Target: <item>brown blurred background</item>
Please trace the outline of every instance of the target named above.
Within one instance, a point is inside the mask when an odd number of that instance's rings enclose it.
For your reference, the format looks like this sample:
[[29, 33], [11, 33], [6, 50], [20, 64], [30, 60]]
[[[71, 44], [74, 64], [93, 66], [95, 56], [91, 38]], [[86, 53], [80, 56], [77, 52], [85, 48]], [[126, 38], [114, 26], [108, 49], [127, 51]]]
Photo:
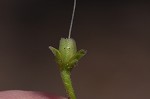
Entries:
[[[78, 99], [150, 99], [150, 2], [128, 2], [124, 0], [124, 2], [112, 1], [97, 1], [77, 0], [77, 6], [73, 28], [72, 36], [76, 41], [79, 49], [83, 48], [88, 51], [87, 55], [80, 61], [77, 67], [73, 70], [72, 75], [73, 84], [78, 97]], [[59, 41], [61, 37], [67, 37], [72, 12], [73, 0], [5, 0], [1, 0], [0, 3], [0, 90], [13, 90], [17, 89], [24, 90], [29, 90], [44, 91], [53, 93], [64, 96], [65, 92], [63, 86], [58, 70], [57, 66], [54, 61], [54, 56], [48, 48], [49, 45], [56, 47], [58, 47]]]

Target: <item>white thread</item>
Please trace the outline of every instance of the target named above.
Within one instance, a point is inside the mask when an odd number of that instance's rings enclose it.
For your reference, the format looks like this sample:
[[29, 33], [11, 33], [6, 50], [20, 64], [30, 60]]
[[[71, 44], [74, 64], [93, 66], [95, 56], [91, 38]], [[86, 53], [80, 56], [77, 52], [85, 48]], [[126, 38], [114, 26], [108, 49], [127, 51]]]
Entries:
[[72, 27], [73, 23], [74, 17], [76, 6], [76, 0], [74, 0], [74, 4], [73, 9], [71, 21], [70, 25], [68, 38], [72, 37], [71, 36]]

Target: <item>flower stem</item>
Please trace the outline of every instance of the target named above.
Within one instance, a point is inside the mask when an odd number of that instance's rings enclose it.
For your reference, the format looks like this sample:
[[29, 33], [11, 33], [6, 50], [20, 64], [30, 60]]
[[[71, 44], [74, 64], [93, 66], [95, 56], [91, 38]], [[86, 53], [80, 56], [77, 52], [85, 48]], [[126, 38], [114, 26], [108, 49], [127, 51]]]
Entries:
[[70, 72], [71, 71], [63, 70], [61, 72], [61, 77], [65, 87], [66, 91], [68, 95], [69, 99], [76, 99], [75, 93], [73, 88], [70, 76], [71, 75]]

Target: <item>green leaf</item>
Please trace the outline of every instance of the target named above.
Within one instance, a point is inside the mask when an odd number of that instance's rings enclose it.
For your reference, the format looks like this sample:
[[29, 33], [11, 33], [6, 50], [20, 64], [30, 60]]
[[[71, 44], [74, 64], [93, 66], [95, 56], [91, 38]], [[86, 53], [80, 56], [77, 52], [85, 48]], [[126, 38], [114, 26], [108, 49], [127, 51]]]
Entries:
[[54, 55], [56, 59], [56, 61], [60, 66], [62, 63], [61, 53], [59, 52], [60, 51], [55, 48], [51, 46], [49, 47], [52, 52]]
[[74, 59], [72, 60], [77, 59], [79, 61], [86, 53], [86, 51], [82, 49], [78, 51], [71, 59]]
[[78, 51], [69, 61], [67, 65], [67, 68], [71, 70], [74, 66], [75, 68], [75, 66], [80, 59], [86, 54], [86, 51], [82, 49]]

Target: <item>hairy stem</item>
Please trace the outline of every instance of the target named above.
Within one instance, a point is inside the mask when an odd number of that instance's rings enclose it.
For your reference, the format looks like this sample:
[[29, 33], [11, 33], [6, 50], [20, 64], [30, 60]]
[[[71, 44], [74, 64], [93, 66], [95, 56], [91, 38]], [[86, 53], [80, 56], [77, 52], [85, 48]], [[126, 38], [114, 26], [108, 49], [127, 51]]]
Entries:
[[61, 77], [65, 87], [66, 91], [68, 95], [69, 99], [76, 99], [75, 93], [73, 88], [70, 76], [70, 71], [64, 70], [62, 70], [61, 73]]

